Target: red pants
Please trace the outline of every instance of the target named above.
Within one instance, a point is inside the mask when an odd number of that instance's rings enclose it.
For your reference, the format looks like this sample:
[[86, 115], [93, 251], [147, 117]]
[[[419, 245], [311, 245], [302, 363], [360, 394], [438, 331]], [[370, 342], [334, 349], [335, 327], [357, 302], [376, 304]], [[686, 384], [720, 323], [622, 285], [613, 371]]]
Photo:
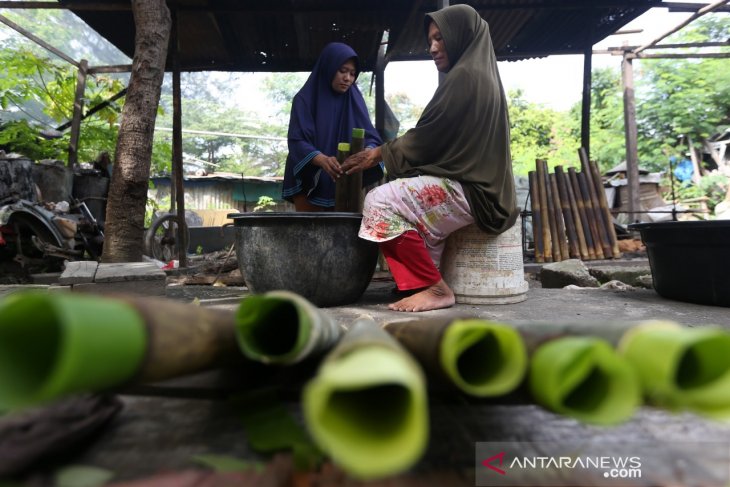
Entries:
[[380, 243], [380, 248], [387, 262], [399, 290], [404, 291], [428, 287], [440, 281], [442, 276], [433, 262], [421, 236], [415, 231], [408, 231], [393, 239]]

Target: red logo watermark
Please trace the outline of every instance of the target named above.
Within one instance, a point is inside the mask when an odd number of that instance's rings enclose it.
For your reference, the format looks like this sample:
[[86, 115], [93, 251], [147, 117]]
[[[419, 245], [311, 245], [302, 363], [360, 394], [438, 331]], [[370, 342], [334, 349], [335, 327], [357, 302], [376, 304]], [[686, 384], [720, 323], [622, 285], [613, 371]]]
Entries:
[[503, 451], [486, 459], [482, 461], [482, 465], [496, 472], [501, 475], [506, 475], [506, 471], [503, 470], [491, 464], [494, 460], [498, 460], [498, 463], [500, 467], [503, 465], [504, 460], [505, 452]]

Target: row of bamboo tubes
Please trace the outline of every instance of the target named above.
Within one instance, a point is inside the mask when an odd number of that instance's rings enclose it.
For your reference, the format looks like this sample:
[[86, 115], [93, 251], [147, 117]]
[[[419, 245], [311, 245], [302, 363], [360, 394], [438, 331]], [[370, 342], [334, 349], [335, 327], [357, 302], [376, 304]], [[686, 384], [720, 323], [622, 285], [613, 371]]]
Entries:
[[556, 262], [568, 259], [592, 260], [611, 258], [618, 258], [622, 255], [619, 250], [611, 212], [608, 206], [599, 170], [595, 162], [589, 161], [585, 149], [578, 150], [581, 163], [581, 172], [570, 166], [565, 174], [561, 166], [555, 166], [553, 174], [549, 174], [546, 160], [536, 159], [536, 170], [528, 173], [529, 179], [530, 197], [532, 204], [532, 222], [536, 262]]

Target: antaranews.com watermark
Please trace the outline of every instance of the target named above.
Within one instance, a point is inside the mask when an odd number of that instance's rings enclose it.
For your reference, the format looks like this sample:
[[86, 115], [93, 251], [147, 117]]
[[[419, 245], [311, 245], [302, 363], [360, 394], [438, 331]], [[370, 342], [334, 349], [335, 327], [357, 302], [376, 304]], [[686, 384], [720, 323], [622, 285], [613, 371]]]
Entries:
[[686, 442], [596, 443], [578, 440], [561, 442], [480, 442], [476, 444], [476, 486], [495, 486], [493, 487], [533, 485], [562, 487], [589, 484], [596, 487], [615, 487], [625, 485], [627, 480], [642, 480], [641, 485], [664, 484], [668, 481], [677, 480], [677, 476], [683, 476], [694, 485], [727, 486], [730, 480], [730, 442]]

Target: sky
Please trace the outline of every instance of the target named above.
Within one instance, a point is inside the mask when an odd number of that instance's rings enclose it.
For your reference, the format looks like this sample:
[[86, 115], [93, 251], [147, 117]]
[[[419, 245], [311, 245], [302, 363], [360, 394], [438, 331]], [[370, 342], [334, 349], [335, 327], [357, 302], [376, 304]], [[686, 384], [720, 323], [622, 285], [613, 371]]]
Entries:
[[[582, 97], [583, 55], [556, 55], [543, 58], [512, 62], [498, 62], [501, 79], [506, 91], [521, 88], [527, 100], [558, 110], [567, 110]], [[389, 63], [385, 73], [385, 93], [404, 92], [419, 104], [424, 105], [429, 101], [437, 85], [437, 73], [431, 61]], [[641, 33], [610, 36], [594, 46], [594, 50], [604, 50], [610, 47], [620, 47], [625, 41], [629, 45], [642, 45], [651, 41], [678, 25], [689, 17], [690, 13], [670, 13], [664, 8], [654, 8], [625, 26], [621, 30], [643, 29]], [[593, 68], [604, 67], [613, 67], [620, 68], [621, 56], [615, 56], [594, 54], [592, 60]], [[704, 0], [691, 0], [691, 3], [708, 3]]]

